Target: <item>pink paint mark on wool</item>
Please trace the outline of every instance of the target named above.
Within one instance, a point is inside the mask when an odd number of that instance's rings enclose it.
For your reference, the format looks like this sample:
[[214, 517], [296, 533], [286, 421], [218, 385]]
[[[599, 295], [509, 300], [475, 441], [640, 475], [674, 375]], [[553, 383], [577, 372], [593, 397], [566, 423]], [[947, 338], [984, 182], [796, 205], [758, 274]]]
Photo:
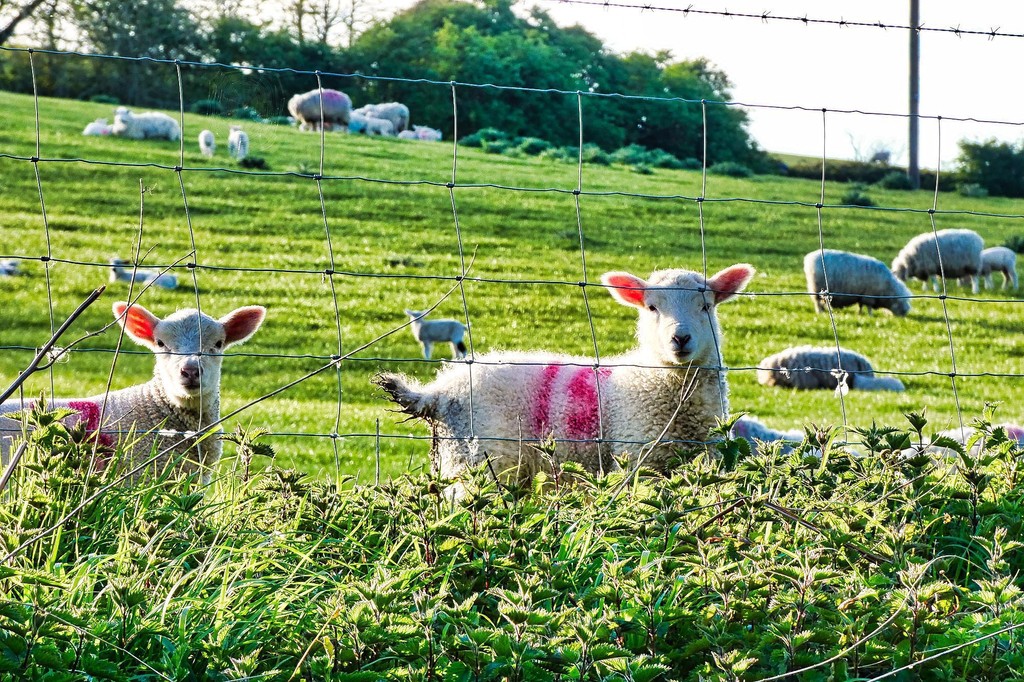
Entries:
[[100, 432], [100, 406], [94, 402], [86, 401], [68, 401], [68, 408], [74, 410], [80, 414], [80, 421], [84, 422], [85, 426], [87, 432], [95, 435], [99, 443], [106, 446], [114, 446], [112, 435]]
[[549, 435], [551, 428], [550, 414], [553, 385], [561, 368], [559, 365], [549, 365], [543, 368], [535, 399], [530, 416], [530, 425], [533, 435], [539, 436]]
[[596, 372], [590, 368], [581, 368], [576, 370], [567, 387], [568, 396], [566, 420], [566, 436], [574, 440], [591, 439], [598, 437], [600, 422], [597, 383], [607, 378], [612, 371], [608, 368], [599, 368]]

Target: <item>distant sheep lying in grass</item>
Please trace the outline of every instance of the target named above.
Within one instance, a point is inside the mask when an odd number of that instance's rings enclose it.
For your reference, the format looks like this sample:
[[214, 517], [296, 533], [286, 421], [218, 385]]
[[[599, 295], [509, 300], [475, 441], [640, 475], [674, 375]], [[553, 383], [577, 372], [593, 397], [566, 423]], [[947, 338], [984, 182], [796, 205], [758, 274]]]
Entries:
[[816, 312], [826, 311], [828, 303], [834, 309], [855, 305], [868, 309], [881, 308], [887, 309], [897, 316], [905, 316], [909, 311], [911, 294], [904, 283], [897, 279], [882, 261], [869, 256], [831, 249], [820, 249], [808, 253], [804, 259], [804, 269], [808, 290], [813, 296]]
[[167, 289], [173, 289], [177, 287], [177, 277], [172, 273], [168, 273], [149, 268], [133, 268], [129, 261], [118, 258], [110, 259], [111, 269], [110, 282], [116, 282], [121, 281], [130, 282], [134, 279], [135, 283], [143, 285], [151, 282], [155, 286]]
[[474, 363], [458, 363], [442, 367], [433, 382], [425, 386], [404, 375], [384, 372], [374, 380], [404, 412], [427, 421], [433, 430], [432, 466], [442, 478], [455, 478], [465, 471], [488, 463], [499, 475], [524, 478], [550, 466], [536, 446], [553, 438], [556, 457], [579, 462], [586, 470], [597, 473], [619, 468], [614, 456], [628, 454], [632, 463], [664, 470], [681, 447], [701, 447], [708, 439], [710, 429], [728, 413], [728, 390], [721, 352], [722, 337], [717, 318], [717, 306], [741, 292], [755, 272], [751, 265], [737, 264], [707, 279], [698, 273], [680, 269], [656, 271], [646, 280], [624, 272], [607, 272], [601, 280], [618, 302], [636, 309], [638, 347], [630, 353], [600, 359], [535, 352], [493, 352], [475, 357]]
[[464, 358], [467, 352], [467, 348], [463, 340], [466, 330], [465, 324], [453, 319], [426, 320], [427, 311], [404, 310], [411, 320], [410, 328], [414, 337], [421, 344], [424, 358], [428, 360], [431, 358], [432, 347], [434, 343], [451, 343], [453, 358], [458, 359]]
[[[199, 470], [204, 483], [209, 482], [212, 468], [221, 456], [222, 445], [216, 434], [196, 443], [196, 435], [220, 419], [220, 385], [223, 351], [232, 345], [244, 342], [258, 330], [265, 316], [265, 308], [258, 305], [240, 308], [217, 320], [194, 309], [182, 310], [161, 320], [140, 305], [118, 302], [113, 305], [113, 314], [129, 338], [154, 352], [156, 360], [153, 379], [146, 383], [85, 398], [54, 400], [47, 405], [72, 410], [75, 414], [67, 418], [69, 426], [82, 422], [102, 445], [114, 446], [118, 434], [134, 430], [135, 441], [131, 442], [128, 465], [133, 467], [163, 449], [175, 446], [153, 464], [158, 472], [179, 455], [185, 456], [179, 465], [186, 472]], [[22, 434], [22, 422], [0, 416], [0, 459], [6, 465], [14, 440]], [[0, 414], [8, 414], [29, 407], [18, 400], [10, 400], [0, 405]]]
[[907, 243], [892, 262], [891, 270], [898, 279], [905, 282], [912, 277], [922, 280], [927, 289], [927, 281], [932, 281], [935, 291], [939, 291], [939, 278], [943, 276], [951, 281], [966, 277], [971, 281], [973, 293], [978, 293], [978, 277], [982, 266], [981, 253], [983, 249], [983, 240], [976, 232], [965, 229], [946, 229], [935, 232], [927, 232], [916, 236]]
[[14, 259], [0, 260], [0, 276], [16, 276], [22, 274], [19, 261]]
[[357, 112], [353, 112], [350, 118], [349, 124], [349, 132], [354, 133], [361, 133], [370, 136], [386, 136], [390, 137], [395, 135], [395, 131], [392, 122], [386, 119], [366, 116]]
[[108, 124], [106, 118], [100, 118], [87, 124], [82, 133], [83, 136], [109, 136], [112, 131], [112, 126]]
[[835, 347], [814, 347], [805, 345], [786, 349], [766, 358], [759, 363], [757, 374], [758, 382], [766, 386], [803, 389], [837, 389], [840, 379], [845, 372], [845, 386], [851, 389], [904, 391], [902, 381], [894, 377], [876, 377], [868, 359], [859, 353], [846, 349], [841, 349], [838, 355]]
[[136, 114], [124, 107], [119, 107], [116, 111], [111, 133], [116, 136], [139, 140], [144, 139], [164, 139], [172, 141], [181, 140], [181, 131], [178, 122], [170, 116], [161, 112], [145, 112]]
[[[999, 272], [1003, 277], [1002, 289], [1013, 288], [1015, 291], [1018, 287], [1018, 279], [1016, 271], [1016, 252], [1006, 247], [998, 246], [984, 249], [981, 254], [982, 260], [981, 268], [979, 275], [989, 289], [993, 288], [992, 273]], [[961, 284], [967, 286], [969, 279], [961, 277]]]
[[414, 125], [411, 130], [404, 130], [397, 136], [402, 139], [412, 139], [426, 141], [441, 141], [443, 136], [440, 130], [424, 126]]
[[348, 126], [352, 107], [352, 102], [348, 95], [338, 90], [324, 88], [323, 90], [316, 89], [303, 93], [294, 95], [288, 102], [287, 107], [290, 114], [299, 124], [300, 130], [331, 130], [335, 128], [344, 128]]
[[754, 450], [758, 450], [757, 443], [763, 443], [769, 445], [780, 441], [782, 452], [789, 452], [804, 440], [804, 433], [800, 430], [788, 430], [784, 431], [772, 429], [757, 418], [749, 415], [741, 415], [733, 425], [731, 435], [735, 438], [745, 438], [750, 442]]
[[383, 119], [389, 121], [392, 126], [392, 134], [397, 134], [409, 128], [410, 118], [409, 108], [405, 105], [397, 102], [388, 102], [390, 103], [368, 104], [353, 111], [353, 113], [368, 119]]

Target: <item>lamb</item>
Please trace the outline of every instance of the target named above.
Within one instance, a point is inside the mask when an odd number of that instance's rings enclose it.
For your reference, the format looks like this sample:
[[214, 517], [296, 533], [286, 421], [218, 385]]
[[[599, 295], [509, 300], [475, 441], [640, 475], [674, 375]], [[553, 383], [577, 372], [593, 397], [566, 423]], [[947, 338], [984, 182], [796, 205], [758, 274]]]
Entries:
[[938, 277], [943, 276], [951, 279], [970, 278], [973, 293], [978, 293], [978, 275], [982, 268], [981, 254], [983, 247], [983, 240], [976, 232], [965, 229], [944, 229], [934, 233], [928, 232], [916, 236], [907, 243], [892, 262], [892, 272], [900, 280], [905, 282], [909, 278], [918, 278], [924, 282], [926, 287], [929, 280], [933, 282], [935, 290], [939, 291]]
[[402, 139], [410, 139], [428, 141], [440, 141], [442, 138], [442, 131], [425, 126], [414, 125], [411, 130], [403, 130], [397, 136]]
[[[102, 446], [113, 447], [118, 433], [132, 432], [132, 441], [125, 441], [128, 468], [134, 468], [156, 453], [169, 448], [153, 465], [158, 472], [181, 455], [180, 469], [186, 472], [200, 471], [202, 482], [209, 483], [212, 469], [221, 455], [222, 445], [216, 435], [197, 441], [202, 432], [220, 419], [220, 385], [223, 351], [230, 346], [246, 341], [259, 329], [267, 310], [260, 305], [239, 308], [218, 320], [194, 309], [181, 310], [161, 320], [140, 305], [118, 302], [113, 304], [113, 314], [129, 338], [154, 352], [156, 359], [153, 379], [145, 383], [85, 398], [53, 400], [47, 405], [69, 409], [76, 413], [66, 418], [69, 427], [82, 422]], [[12, 418], [0, 417], [0, 458], [5, 466], [14, 441], [22, 432], [22, 423]], [[18, 400], [10, 400], [0, 405], [0, 414], [9, 414], [27, 407]]]
[[134, 279], [137, 284], [151, 283], [155, 286], [167, 289], [173, 289], [177, 287], [177, 279], [176, 275], [152, 269], [133, 268], [131, 262], [118, 258], [110, 259], [111, 269], [110, 282], [116, 282], [121, 281], [130, 282]]
[[135, 114], [125, 107], [120, 107], [116, 110], [114, 121], [111, 130], [111, 134], [136, 140], [152, 138], [174, 141], [181, 140], [181, 131], [178, 122], [170, 116], [161, 112], [146, 112]]
[[386, 136], [390, 137], [395, 135], [395, 129], [391, 121], [381, 118], [365, 118], [364, 133], [369, 136]]
[[869, 256], [831, 249], [820, 249], [808, 253], [804, 259], [804, 269], [808, 290], [814, 297], [815, 311], [820, 312], [826, 310], [829, 305], [834, 309], [858, 304], [863, 309], [885, 308], [897, 316], [905, 316], [909, 311], [911, 294], [904, 283], [897, 278], [882, 261]]
[[351, 112], [352, 105], [350, 97], [341, 91], [330, 89], [315, 89], [304, 93], [294, 95], [289, 101], [287, 107], [289, 112], [299, 124], [301, 130], [330, 130], [335, 127], [347, 127]]
[[759, 363], [757, 377], [759, 383], [766, 386], [803, 389], [843, 389], [904, 391], [902, 381], [894, 377], [876, 377], [870, 362], [865, 356], [851, 350], [839, 348], [838, 357], [836, 347], [814, 347], [806, 345], [788, 348], [766, 358]]
[[[979, 275], [989, 289], [993, 288], [992, 272], [1000, 272], [1003, 277], [1003, 290], [1012, 287], [1015, 291], [1018, 287], [1018, 280], [1016, 272], [1016, 253], [1011, 249], [1001, 246], [985, 248], [981, 253], [982, 262]], [[967, 286], [967, 278], [961, 278], [961, 284]]]
[[248, 156], [249, 146], [249, 139], [247, 134], [239, 126], [231, 125], [228, 137], [228, 155], [232, 158], [239, 162]]
[[403, 311], [411, 318], [410, 328], [413, 335], [422, 347], [424, 358], [430, 360], [433, 343], [451, 343], [454, 359], [464, 358], [467, 352], [467, 348], [463, 340], [466, 330], [466, 326], [454, 319], [425, 320], [427, 311], [416, 311], [407, 309]]
[[108, 124], [106, 118], [100, 118], [86, 125], [82, 133], [83, 136], [107, 136], [111, 134], [112, 126]]
[[353, 113], [369, 119], [375, 118], [387, 120], [391, 122], [395, 134], [400, 133], [409, 128], [410, 116], [409, 110], [406, 105], [396, 102], [388, 102], [390, 103], [368, 104], [353, 111]]
[[17, 276], [21, 274], [19, 261], [14, 259], [8, 259], [0, 261], [0, 276]]
[[199, 133], [198, 140], [198, 144], [202, 155], [207, 158], [213, 158], [216, 148], [216, 143], [214, 133], [208, 129], [204, 129]]
[[[654, 271], [647, 281], [625, 272], [607, 272], [601, 280], [616, 301], [638, 309], [637, 348], [629, 353], [600, 360], [541, 352], [494, 352], [477, 356], [473, 363], [445, 364], [432, 383], [425, 385], [395, 372], [378, 374], [374, 380], [404, 412], [427, 421], [432, 427], [431, 467], [443, 478], [453, 478], [486, 462], [499, 476], [527, 478], [545, 466], [546, 458], [535, 445], [553, 441], [556, 457], [576, 461], [587, 471], [601, 473], [619, 468], [614, 456], [627, 455], [630, 463], [666, 470], [680, 446], [706, 446], [709, 432], [728, 412], [727, 383], [721, 355], [722, 339], [717, 318], [717, 306], [739, 294], [755, 273], [752, 265], [736, 264], [707, 279], [695, 272], [679, 269]], [[450, 493], [459, 498], [465, 487], [457, 482]]]
[[791, 451], [804, 440], [804, 433], [799, 430], [791, 430], [783, 431], [772, 429], [757, 418], [749, 415], [741, 415], [732, 426], [732, 437], [737, 438], [744, 438], [749, 441], [756, 451], [760, 451], [760, 444], [770, 444], [781, 441], [782, 452], [787, 453]]

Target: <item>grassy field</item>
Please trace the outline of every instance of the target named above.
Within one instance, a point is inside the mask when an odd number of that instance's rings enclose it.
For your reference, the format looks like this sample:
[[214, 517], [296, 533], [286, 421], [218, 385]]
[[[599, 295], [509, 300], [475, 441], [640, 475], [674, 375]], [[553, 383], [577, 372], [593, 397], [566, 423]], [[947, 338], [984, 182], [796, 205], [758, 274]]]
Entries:
[[[23, 257], [26, 276], [0, 280], [0, 387], [14, 378], [50, 333], [49, 289], [57, 324], [107, 277], [106, 260], [131, 255], [140, 232], [140, 186], [145, 187], [141, 247], [148, 265], [180, 262], [178, 291], [147, 290], [141, 302], [159, 315], [196, 303], [217, 316], [239, 305], [261, 303], [270, 309], [263, 330], [226, 360], [222, 402], [226, 411], [238, 408], [325, 364], [333, 354], [367, 346], [343, 361], [340, 372], [329, 371], [245, 410], [235, 421], [269, 428], [279, 463], [321, 477], [339, 472], [372, 479], [378, 453], [385, 476], [426, 466], [428, 442], [391, 436], [428, 435], [420, 424], [402, 423], [368, 381], [380, 369], [399, 369], [427, 379], [437, 366], [420, 360], [418, 346], [406, 329], [384, 337], [404, 323], [403, 308], [428, 308], [456, 284], [463, 258], [472, 265], [467, 281], [440, 304], [436, 316], [470, 317], [473, 350], [544, 348], [589, 355], [595, 349], [587, 302], [601, 355], [627, 350], [633, 342], [633, 315], [594, 285], [605, 270], [626, 269], [642, 275], [663, 267], [720, 268], [741, 260], [759, 270], [746, 297], [721, 309], [733, 410], [751, 412], [776, 428], [790, 428], [809, 423], [904, 423], [901, 412], [926, 409], [935, 430], [980, 414], [986, 402], [1000, 403], [997, 420], [1024, 421], [1019, 375], [1022, 358], [1020, 293], [984, 292], [976, 298], [954, 285], [945, 301], [931, 295], [916, 297], [908, 318], [841, 310], [833, 318], [840, 343], [870, 356], [877, 369], [901, 373], [906, 393], [832, 395], [774, 390], [758, 386], [752, 369], [764, 357], [789, 345], [834, 343], [833, 319], [813, 312], [800, 269], [805, 252], [824, 246], [863, 252], [888, 262], [909, 238], [932, 228], [933, 193], [867, 190], [882, 211], [840, 205], [846, 185], [828, 184], [819, 214], [820, 183], [765, 175], [745, 180], [709, 175], [701, 212], [695, 198], [702, 194], [701, 172], [659, 170], [644, 176], [624, 167], [584, 166], [577, 198], [578, 166], [533, 158], [512, 158], [459, 147], [453, 173], [453, 145], [329, 134], [324, 142], [324, 181], [307, 177], [320, 168], [320, 136], [285, 127], [247, 123], [252, 155], [264, 157], [270, 170], [244, 173], [224, 155], [229, 119], [185, 115], [185, 166], [178, 180], [178, 143], [82, 137], [87, 122], [112, 115], [110, 105], [39, 99], [39, 164], [26, 160], [37, 153], [33, 98], [0, 92], [0, 258]], [[1020, 201], [938, 194], [934, 226], [975, 228], [991, 246], [1023, 232]], [[118, 336], [109, 332], [85, 342], [67, 361], [30, 380], [27, 391], [73, 395], [102, 391], [113, 359], [112, 349]], [[69, 339], [108, 323], [111, 303], [127, 295], [127, 285], [114, 284], [68, 335]], [[153, 361], [143, 352], [117, 356], [114, 386], [146, 380]], [[201, 157], [193, 139], [204, 126], [216, 133], [221, 152], [211, 163]], [[198, 295], [186, 266], [195, 236]], [[45, 278], [42, 256], [54, 259]], [[950, 379], [954, 355], [958, 378]]]

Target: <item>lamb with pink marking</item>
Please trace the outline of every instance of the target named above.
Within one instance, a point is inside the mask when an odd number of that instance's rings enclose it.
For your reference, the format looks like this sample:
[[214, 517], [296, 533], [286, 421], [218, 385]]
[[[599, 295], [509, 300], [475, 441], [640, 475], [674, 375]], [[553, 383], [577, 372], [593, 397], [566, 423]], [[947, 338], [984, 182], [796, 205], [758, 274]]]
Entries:
[[[220, 419], [220, 385], [223, 350], [248, 339], [257, 331], [267, 312], [262, 306], [242, 307], [217, 320], [195, 309], [181, 310], [161, 320], [140, 305], [118, 302], [113, 305], [113, 314], [129, 338], [154, 352], [156, 360], [153, 379], [145, 383], [85, 398], [57, 399], [47, 402], [47, 406], [68, 408], [76, 413], [66, 418], [69, 427], [84, 421], [87, 430], [103, 445], [115, 446], [120, 434], [129, 457], [126, 463], [131, 469], [159, 451], [170, 449], [151, 465], [159, 471], [174, 459], [185, 472], [199, 471], [204, 484], [209, 482], [212, 469], [221, 455], [222, 445], [218, 437], [198, 438]], [[0, 416], [0, 460], [5, 467], [15, 442], [23, 435], [23, 423], [14, 419]], [[31, 408], [29, 401], [9, 400], [0, 405], [0, 415]]]
[[[556, 459], [575, 461], [596, 474], [617, 469], [616, 456], [627, 454], [630, 462], [665, 471], [676, 452], [685, 447], [703, 447], [713, 426], [728, 413], [728, 390], [722, 356], [722, 337], [717, 318], [717, 306], [743, 290], [755, 272], [751, 265], [737, 264], [707, 279], [695, 272], [680, 269], [656, 271], [646, 280], [624, 272], [607, 272], [601, 279], [615, 300], [638, 310], [637, 348], [625, 354], [599, 360], [540, 352], [493, 352], [477, 356], [472, 363], [448, 363], [427, 386], [401, 374], [381, 373], [374, 380], [404, 412], [427, 421], [432, 429], [431, 466], [442, 478], [451, 479], [488, 462], [495, 472], [506, 477], [526, 478], [551, 466], [537, 446], [553, 439]], [[458, 484], [453, 492], [457, 497], [463, 489]]]

